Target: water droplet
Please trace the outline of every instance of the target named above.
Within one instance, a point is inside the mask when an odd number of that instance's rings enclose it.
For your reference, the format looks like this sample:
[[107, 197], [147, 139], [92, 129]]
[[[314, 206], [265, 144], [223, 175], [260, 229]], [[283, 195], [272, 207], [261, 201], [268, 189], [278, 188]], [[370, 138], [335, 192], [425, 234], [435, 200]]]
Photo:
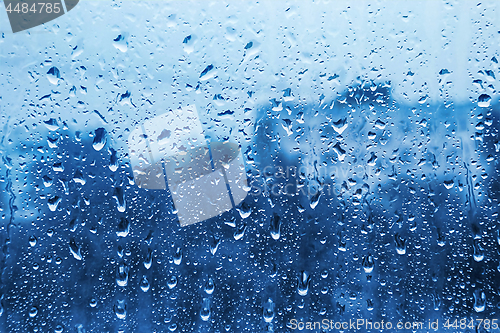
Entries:
[[246, 224], [244, 224], [238, 228], [234, 233], [233, 236], [235, 240], [239, 240], [242, 239], [245, 233], [246, 229]]
[[481, 262], [484, 258], [484, 250], [480, 242], [480, 239], [475, 239], [473, 245], [473, 257], [476, 262]]
[[140, 283], [140, 287], [143, 292], [147, 292], [149, 290], [150, 286], [149, 282], [146, 276], [144, 274], [143, 277]]
[[398, 254], [402, 255], [406, 254], [406, 240], [403, 238], [397, 233], [396, 232], [395, 238], [396, 246], [396, 250]]
[[211, 64], [210, 64], [202, 71], [199, 78], [200, 78], [200, 81], [208, 80], [214, 76], [216, 71], [212, 70], [214, 69], [214, 66]]
[[114, 47], [122, 52], [126, 52], [128, 48], [128, 42], [126, 41], [126, 37], [124, 34], [120, 34], [114, 39], [112, 44]]
[[309, 204], [310, 204], [311, 209], [315, 209], [319, 202], [321, 196], [321, 192], [320, 190], [316, 190], [316, 192], [311, 196]]
[[48, 136], [47, 141], [49, 148], [56, 148], [58, 147], [57, 143], [59, 139], [58, 137], [54, 138], [49, 137]]
[[215, 235], [213, 236], [212, 236], [210, 244], [210, 253], [214, 256], [217, 251], [221, 241], [219, 236]]
[[148, 251], [145, 258], [144, 262], [144, 266], [146, 269], [150, 269], [152, 264], [152, 257], [153, 251], [149, 248], [148, 247]]
[[367, 302], [367, 309], [368, 311], [372, 311], [374, 308], [373, 301], [370, 299], [368, 299]]
[[249, 217], [252, 212], [252, 208], [245, 202], [244, 202], [239, 206], [241, 207], [237, 207], [237, 209], [242, 219]]
[[481, 107], [488, 107], [490, 106], [491, 98], [489, 95], [485, 94], [481, 94], [478, 98], [478, 106]]
[[450, 189], [453, 188], [454, 184], [454, 183], [453, 179], [449, 180], [445, 180], [443, 183], [446, 189]]
[[385, 129], [386, 125], [384, 122], [379, 119], [377, 119], [375, 123], [375, 127], [382, 130]]
[[168, 282], [167, 283], [167, 287], [168, 285], [169, 289], [171, 289], [175, 288], [177, 284], [177, 280], [176, 276], [171, 276]]
[[274, 304], [271, 298], [268, 298], [263, 307], [263, 318], [265, 322], [270, 323], [273, 321], [274, 317]]
[[302, 271], [298, 279], [299, 280], [298, 287], [298, 294], [301, 296], [305, 296], [308, 294], [308, 290], [310, 281], [310, 277], [306, 271]]
[[125, 212], [126, 208], [125, 194], [122, 188], [120, 187], [115, 187], [113, 197], [116, 201], [117, 205], [117, 210], [120, 212]]
[[339, 240], [339, 242], [338, 247], [339, 251], [346, 252], [346, 241], [341, 237]]
[[288, 136], [291, 136], [293, 133], [292, 125], [292, 121], [289, 119], [282, 119], [282, 128], [286, 131]]
[[54, 170], [52, 171], [58, 172], [62, 172], [64, 171], [64, 167], [62, 163], [60, 162], [56, 162], [55, 164], [54, 162], [52, 169]]
[[124, 320], [125, 319], [127, 314], [126, 309], [125, 300], [117, 300], [117, 302], [114, 306], [114, 311], [118, 319]]
[[106, 130], [103, 128], [99, 128], [95, 130], [93, 142], [93, 148], [97, 151], [99, 151], [105, 146], [106, 142]]
[[54, 197], [48, 199], [48, 206], [50, 210], [51, 211], [55, 211], [57, 208], [62, 199], [58, 196], [54, 196]]
[[30, 236], [29, 239], [29, 243], [31, 247], [32, 245], [32, 247], [36, 245], [37, 241], [37, 238], [34, 236]]
[[367, 161], [367, 165], [371, 166], [375, 166], [376, 165], [377, 157], [374, 153], [372, 151], [370, 159]]
[[332, 123], [333, 128], [339, 135], [343, 135], [342, 134], [347, 127], [348, 127], [347, 118], [342, 118]]
[[81, 250], [79, 246], [78, 246], [73, 238], [70, 241], [69, 246], [70, 252], [76, 260], [82, 260], [83, 258], [81, 254]]
[[97, 299], [93, 298], [90, 300], [90, 307], [95, 308], [97, 305]]
[[333, 151], [337, 154], [337, 157], [339, 161], [343, 161], [345, 159], [346, 155], [346, 151], [341, 147], [339, 142], [338, 142], [332, 147]]
[[214, 282], [212, 278], [213, 277], [209, 277], [208, 281], [206, 283], [205, 288], [205, 292], [209, 295], [210, 295], [214, 292], [215, 286]]
[[37, 307], [34, 306], [33, 305], [29, 311], [29, 316], [30, 318], [34, 318], [37, 315], [38, 311]]
[[272, 218], [271, 219], [270, 228], [270, 232], [271, 236], [274, 240], [278, 240], [280, 237], [281, 221], [280, 216], [275, 213], [274, 213]]
[[43, 178], [43, 182], [45, 187], [49, 187], [53, 184], [53, 180], [49, 177], [45, 175], [41, 178]]
[[115, 150], [112, 148], [109, 149], [111, 156], [110, 155], [110, 160], [109, 169], [113, 172], [115, 172], [118, 168], [118, 159], [116, 150]]
[[44, 121], [44, 125], [51, 131], [56, 131], [59, 127], [58, 123], [57, 123], [56, 119], [52, 118], [47, 121]]
[[118, 224], [116, 233], [118, 237], [125, 237], [129, 234], [130, 230], [130, 223], [127, 218], [122, 217], [121, 216], [120, 221]]
[[85, 185], [86, 181], [81, 171], [77, 169], [73, 177], [73, 181], [78, 184], [83, 185]]
[[128, 278], [129, 268], [123, 263], [121, 263], [118, 268], [117, 273], [116, 281], [118, 286], [124, 287], [127, 286], [128, 282]]
[[363, 258], [363, 262], [362, 262], [365, 273], [372, 273], [372, 272], [374, 268], [374, 259], [372, 255], [370, 254]]
[[202, 302], [202, 307], [200, 311], [200, 316], [203, 321], [208, 321], [210, 317], [210, 301], [208, 298], [204, 298]]
[[176, 265], [180, 265], [182, 261], [182, 250], [179, 246], [176, 250], [176, 251], [173, 256], [173, 260]]
[[50, 68], [47, 73], [47, 78], [51, 84], [56, 85], [59, 83], [60, 76], [60, 72], [58, 68], [53, 66], [53, 67]]
[[484, 292], [482, 291], [476, 290], [473, 295], [474, 295], [474, 310], [479, 313], [484, 311], [486, 306], [486, 296]]

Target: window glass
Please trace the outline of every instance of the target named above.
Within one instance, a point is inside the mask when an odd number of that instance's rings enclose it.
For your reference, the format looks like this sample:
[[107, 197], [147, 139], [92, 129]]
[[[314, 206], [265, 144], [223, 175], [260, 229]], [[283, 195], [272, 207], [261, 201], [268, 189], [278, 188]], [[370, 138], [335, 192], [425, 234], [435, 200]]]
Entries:
[[0, 332], [396, 332], [497, 332], [500, 324], [499, 137], [498, 89], [500, 28], [499, 3], [495, 1], [190, 1], [4, 0], [0, 16]]

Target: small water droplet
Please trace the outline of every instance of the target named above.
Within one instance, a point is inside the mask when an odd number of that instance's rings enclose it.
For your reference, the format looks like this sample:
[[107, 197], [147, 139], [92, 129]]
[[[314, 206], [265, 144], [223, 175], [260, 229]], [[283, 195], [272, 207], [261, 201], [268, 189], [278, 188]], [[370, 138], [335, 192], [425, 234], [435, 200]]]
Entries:
[[95, 130], [93, 142], [93, 148], [97, 151], [99, 151], [105, 146], [106, 142], [106, 133], [107, 133], [105, 129], [103, 128], [99, 128]]
[[37, 315], [38, 311], [37, 307], [34, 306], [33, 305], [29, 311], [29, 316], [30, 318], [34, 318]]
[[79, 246], [77, 245], [75, 240], [72, 237], [69, 244], [69, 246], [70, 252], [76, 260], [82, 260], [83, 258], [81, 254], [81, 250]]
[[274, 240], [278, 240], [280, 237], [281, 221], [280, 216], [275, 213], [274, 213], [272, 218], [271, 219], [270, 228], [270, 232], [271, 236]]
[[130, 223], [127, 218], [121, 217], [117, 227], [116, 235], [119, 237], [125, 237], [129, 234], [130, 230]]
[[173, 256], [173, 260], [176, 265], [180, 265], [182, 261], [182, 250], [179, 246]]
[[308, 294], [308, 290], [310, 281], [310, 277], [306, 271], [302, 271], [298, 279], [299, 280], [298, 287], [298, 294], [301, 296], [305, 296]]
[[479, 313], [484, 311], [486, 306], [486, 296], [484, 292], [482, 291], [476, 290], [473, 295], [474, 295], [474, 310]]
[[143, 277], [140, 283], [140, 287], [143, 292], [147, 292], [149, 290], [150, 286], [149, 282], [146, 276], [144, 274]]
[[81, 185], [85, 185], [86, 181], [81, 171], [77, 169], [74, 174], [73, 179], [74, 182]]
[[320, 190], [316, 190], [316, 192], [311, 196], [310, 201], [310, 205], [311, 209], [315, 209], [319, 202], [321, 196], [321, 192]]
[[153, 253], [151, 249], [149, 248], [148, 247], [148, 251], [145, 258], [144, 262], [144, 266], [146, 269], [150, 269], [152, 264], [152, 253]]
[[342, 134], [348, 126], [347, 120], [348, 119], [344, 117], [332, 123], [333, 128], [339, 135], [343, 135]]
[[52, 118], [44, 122], [44, 125], [51, 131], [56, 131], [59, 127], [58, 123], [57, 123], [56, 119]]
[[116, 304], [114, 306], [114, 311], [118, 319], [124, 320], [125, 319], [127, 314], [125, 300], [118, 300]]
[[374, 268], [374, 259], [372, 255], [370, 254], [363, 259], [362, 265], [363, 263], [363, 268], [366, 274], [367, 273], [372, 273], [372, 272]]
[[126, 41], [126, 37], [124, 34], [120, 34], [114, 39], [112, 44], [114, 47], [122, 52], [126, 52], [128, 48], [128, 42]]
[[171, 289], [175, 288], [177, 284], [177, 280], [176, 276], [171, 276], [168, 282], [167, 283], [167, 287], [168, 285], [169, 289]]
[[396, 246], [396, 250], [398, 254], [402, 255], [406, 254], [406, 240], [403, 238], [397, 233], [396, 232], [395, 238]]
[[208, 281], [206, 283], [205, 288], [205, 292], [209, 295], [210, 295], [214, 292], [215, 286], [214, 282], [212, 278], [213, 277], [209, 277]]
[[203, 321], [208, 321], [210, 317], [210, 301], [208, 298], [204, 298], [202, 302], [202, 307], [200, 311], [200, 316]]
[[51, 212], [57, 211], [56, 210], [59, 204], [62, 200], [63, 199], [58, 196], [54, 196], [54, 197], [48, 199], [48, 206]]
[[95, 308], [97, 305], [97, 299], [93, 298], [90, 300], [90, 307]]
[[263, 318], [265, 322], [270, 323], [273, 321], [274, 317], [274, 304], [271, 298], [268, 298], [263, 307]]
[[58, 68], [54, 66], [50, 68], [47, 73], [47, 78], [51, 84], [56, 85], [59, 83], [60, 76], [60, 72]]
[[115, 150], [112, 148], [109, 149], [110, 155], [111, 153], [110, 160], [109, 169], [113, 172], [115, 172], [118, 168], [118, 159], [116, 150]]
[[372, 311], [374, 308], [373, 301], [370, 299], [368, 299], [367, 302], [367, 309], [368, 311]]
[[116, 201], [117, 205], [117, 210], [120, 212], [125, 212], [126, 208], [125, 194], [122, 187], [115, 187], [113, 197]]
[[484, 250], [480, 242], [480, 239], [475, 239], [473, 245], [473, 257], [476, 262], [481, 262], [484, 258]]
[[237, 209], [242, 219], [244, 219], [250, 216], [252, 212], [252, 208], [245, 202], [244, 202], [239, 206], [241, 207], [237, 207]]
[[488, 107], [490, 106], [491, 98], [489, 95], [485, 94], [481, 94], [478, 98], [478, 106], [481, 107]]
[[446, 189], [449, 189], [453, 188], [454, 184], [454, 183], [453, 179], [449, 180], [445, 180], [443, 183], [443, 185], [444, 185]]
[[233, 236], [235, 240], [239, 240], [242, 239], [245, 233], [246, 229], [246, 224], [244, 224], [238, 228], [234, 233]]
[[129, 268], [123, 263], [121, 263], [118, 267], [116, 281], [118, 286], [124, 287], [127, 286], [128, 282], [128, 278]]
[[215, 235], [214, 235], [211, 240], [210, 245], [210, 251], [212, 255], [216, 255], [215, 254], [217, 251], [221, 241], [219, 236]]

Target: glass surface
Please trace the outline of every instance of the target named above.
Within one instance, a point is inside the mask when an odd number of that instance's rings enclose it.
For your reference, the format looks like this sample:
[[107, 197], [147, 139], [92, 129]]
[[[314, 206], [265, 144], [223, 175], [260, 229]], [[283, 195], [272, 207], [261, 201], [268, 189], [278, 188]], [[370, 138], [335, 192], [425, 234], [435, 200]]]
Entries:
[[15, 14], [15, 0], [4, 0], [0, 14], [0, 332], [500, 332], [500, 256], [499, 99], [497, 78], [500, 74], [500, 3], [496, 1], [167, 1], [63, 1], [62, 14], [42, 24], [18, 32], [7, 13]]

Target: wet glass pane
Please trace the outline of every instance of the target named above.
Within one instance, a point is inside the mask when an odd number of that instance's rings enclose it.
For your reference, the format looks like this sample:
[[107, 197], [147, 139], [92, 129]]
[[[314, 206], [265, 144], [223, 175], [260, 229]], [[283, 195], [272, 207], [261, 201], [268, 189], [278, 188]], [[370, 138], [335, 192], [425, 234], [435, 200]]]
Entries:
[[33, 1], [3, 0], [0, 19], [0, 332], [495, 332], [500, 331], [499, 117], [500, 4], [495, 1], [197, 1]]

